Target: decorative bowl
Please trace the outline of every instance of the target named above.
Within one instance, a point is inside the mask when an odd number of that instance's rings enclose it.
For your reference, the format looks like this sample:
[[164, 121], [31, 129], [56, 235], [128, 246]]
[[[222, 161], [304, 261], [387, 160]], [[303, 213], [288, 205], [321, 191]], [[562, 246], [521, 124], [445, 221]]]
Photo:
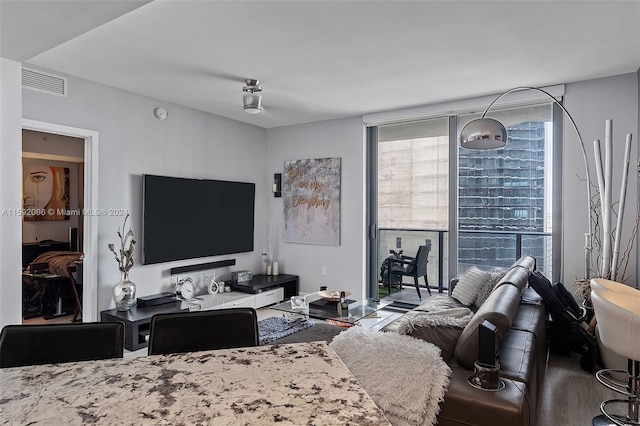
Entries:
[[[331, 290], [326, 290], [324, 291], [319, 291], [317, 294], [324, 299], [328, 301], [334, 302], [338, 302], [340, 299], [340, 295], [341, 291]], [[348, 297], [347, 298], [352, 295], [352, 293], [347, 291], [345, 293], [345, 297]]]

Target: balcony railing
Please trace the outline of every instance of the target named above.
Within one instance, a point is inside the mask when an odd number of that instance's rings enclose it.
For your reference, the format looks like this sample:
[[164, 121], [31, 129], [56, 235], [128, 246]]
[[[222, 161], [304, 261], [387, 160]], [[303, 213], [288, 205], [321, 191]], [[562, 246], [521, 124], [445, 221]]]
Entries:
[[[552, 276], [552, 245], [551, 232], [480, 230], [458, 230], [458, 275], [473, 265], [488, 267], [509, 267], [524, 254], [534, 256], [537, 261], [537, 268], [547, 276]], [[424, 245], [426, 240], [431, 240], [431, 251], [428, 259], [427, 276], [430, 288], [442, 292], [448, 289], [449, 275], [449, 259], [448, 255], [449, 237], [449, 230], [435, 229], [378, 228], [379, 243], [378, 256], [380, 266], [388, 256], [391, 250], [403, 250], [403, 254], [409, 256], [415, 256], [420, 245]], [[410, 278], [405, 277], [405, 285], [414, 285]], [[420, 284], [424, 287], [421, 279]]]

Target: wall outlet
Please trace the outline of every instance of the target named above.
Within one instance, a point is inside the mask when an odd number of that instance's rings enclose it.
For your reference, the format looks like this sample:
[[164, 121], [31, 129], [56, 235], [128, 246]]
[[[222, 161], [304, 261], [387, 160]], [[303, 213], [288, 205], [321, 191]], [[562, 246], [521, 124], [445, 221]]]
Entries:
[[323, 266], [321, 269], [321, 275], [325, 276], [327, 272], [327, 268]]

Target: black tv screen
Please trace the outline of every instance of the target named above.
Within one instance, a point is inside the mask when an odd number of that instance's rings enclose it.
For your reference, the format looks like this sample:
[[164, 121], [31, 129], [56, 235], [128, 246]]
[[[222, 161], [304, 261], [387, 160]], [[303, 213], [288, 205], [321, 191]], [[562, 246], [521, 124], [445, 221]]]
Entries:
[[203, 257], [254, 251], [254, 222], [255, 184], [251, 183], [180, 178], [151, 175], [143, 175], [143, 231], [142, 236], [143, 264], [149, 264]]

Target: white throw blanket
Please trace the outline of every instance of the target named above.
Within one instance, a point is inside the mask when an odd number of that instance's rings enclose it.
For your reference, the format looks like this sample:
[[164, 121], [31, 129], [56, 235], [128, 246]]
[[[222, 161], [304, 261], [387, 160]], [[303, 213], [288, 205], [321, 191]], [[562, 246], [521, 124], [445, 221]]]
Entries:
[[431, 343], [401, 334], [365, 330], [360, 327], [352, 327], [334, 338], [330, 345], [374, 401], [383, 411], [393, 425], [434, 425], [439, 411], [439, 404], [443, 399], [450, 380], [451, 370], [441, 357], [439, 348]]

